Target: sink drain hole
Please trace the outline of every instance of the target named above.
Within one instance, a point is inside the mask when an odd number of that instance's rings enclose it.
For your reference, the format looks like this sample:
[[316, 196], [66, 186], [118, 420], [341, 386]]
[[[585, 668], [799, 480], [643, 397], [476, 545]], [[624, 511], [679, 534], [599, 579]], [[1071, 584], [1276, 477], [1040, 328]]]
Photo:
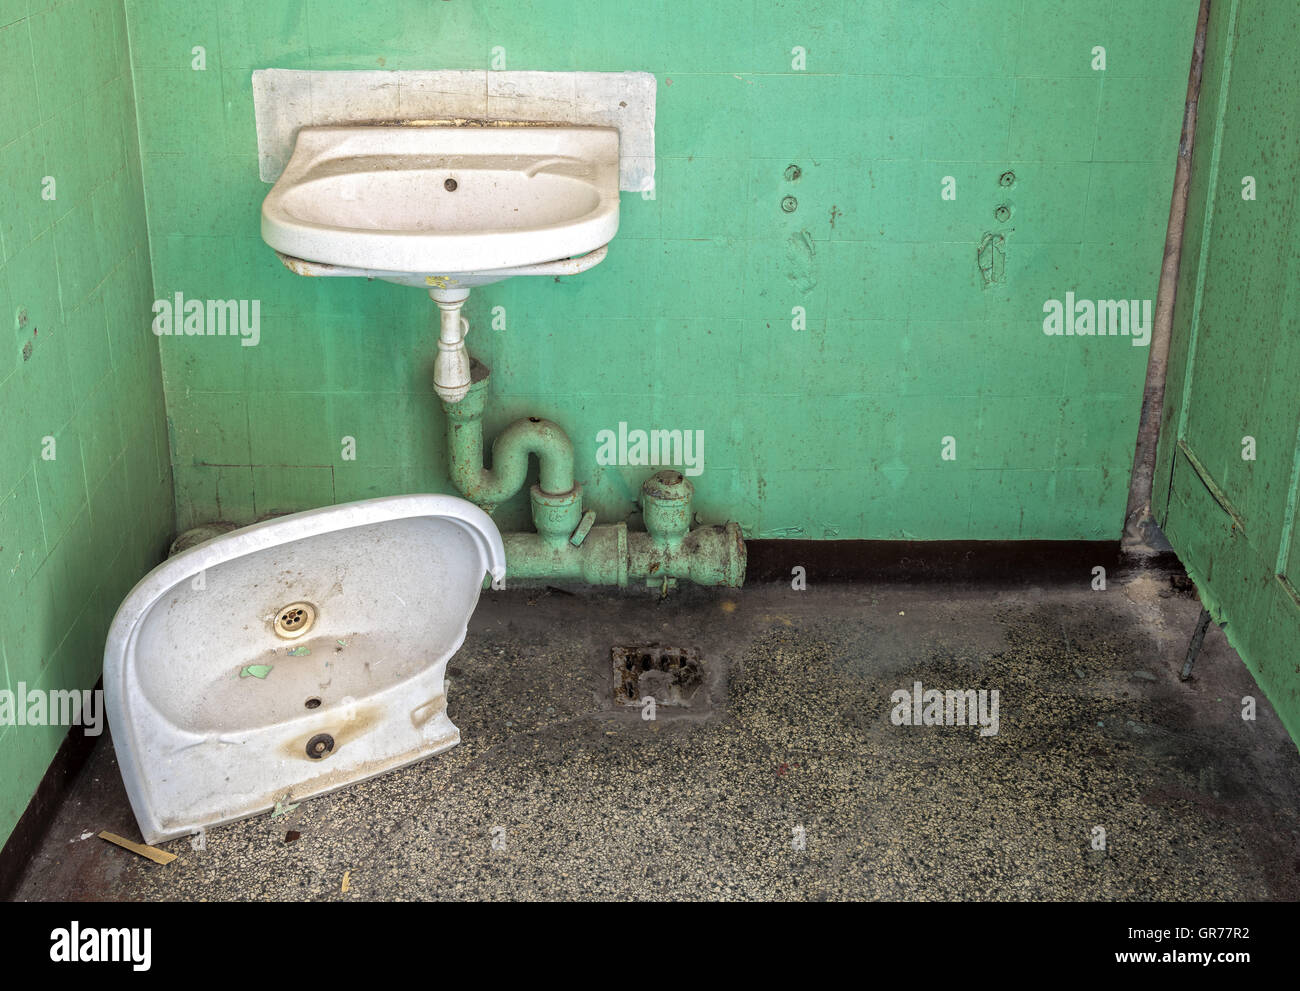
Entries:
[[273, 626], [276, 635], [286, 639], [294, 639], [303, 635], [313, 626], [316, 616], [316, 610], [312, 605], [306, 602], [295, 602], [280, 609], [275, 618]]
[[308, 757], [319, 760], [328, 755], [334, 748], [335, 742], [332, 736], [328, 734], [317, 734], [308, 741], [306, 751]]

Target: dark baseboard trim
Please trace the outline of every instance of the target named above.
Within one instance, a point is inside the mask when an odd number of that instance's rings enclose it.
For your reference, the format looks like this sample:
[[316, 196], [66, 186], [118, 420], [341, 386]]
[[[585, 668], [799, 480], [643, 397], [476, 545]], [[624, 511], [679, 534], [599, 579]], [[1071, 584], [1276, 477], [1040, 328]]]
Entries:
[[[88, 760], [99, 737], [86, 736], [81, 726], [71, 726], [27, 807], [0, 852], [0, 900], [10, 900], [28, 866], [38, 850], [53, 822], [54, 818], [75, 781]], [[94, 687], [102, 690], [102, 677]]]
[[794, 567], [804, 567], [808, 581], [882, 581], [915, 583], [964, 581], [1003, 584], [1027, 584], [1090, 579], [1093, 566], [1105, 567], [1109, 578], [1142, 568], [1181, 573], [1182, 567], [1173, 553], [1138, 557], [1124, 553], [1119, 541], [904, 541], [757, 539], [746, 541], [748, 556], [746, 582], [789, 581]]

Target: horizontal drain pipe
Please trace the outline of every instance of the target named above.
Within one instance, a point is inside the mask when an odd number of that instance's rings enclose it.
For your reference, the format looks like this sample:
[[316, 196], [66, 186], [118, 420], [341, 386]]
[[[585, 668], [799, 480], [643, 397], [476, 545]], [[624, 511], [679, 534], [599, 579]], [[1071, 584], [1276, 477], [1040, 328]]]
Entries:
[[[551, 532], [503, 534], [508, 577], [557, 580], [579, 580], [590, 584], [626, 587], [633, 584], [670, 587], [680, 580], [708, 586], [742, 586], [745, 577], [746, 551], [738, 523], [731, 522], [723, 526], [700, 526], [675, 539], [661, 533], [629, 531], [625, 523], [593, 526], [586, 522], [595, 515], [587, 512], [573, 531], [558, 530]], [[651, 477], [643, 488], [642, 499], [647, 500], [647, 490], [662, 484], [691, 486], [677, 471], [663, 471]], [[540, 493], [535, 485], [532, 492], [535, 519], [556, 519], [551, 506], [538, 507]]]
[[490, 369], [473, 360], [470, 386], [463, 400], [442, 402], [447, 415], [451, 480], [465, 497], [489, 512], [523, 488], [530, 454], [539, 457], [539, 483], [529, 490], [536, 533], [503, 533], [508, 579], [579, 580], [590, 584], [626, 586], [642, 582], [668, 589], [680, 579], [702, 585], [742, 586], [746, 567], [746, 549], [737, 523], [691, 529], [693, 486], [680, 472], [667, 468], [651, 476], [642, 486], [641, 501], [646, 531], [629, 531], [625, 524], [594, 525], [595, 512], [582, 509], [582, 488], [574, 480], [574, 449], [563, 429], [551, 421], [530, 418], [512, 423], [492, 444], [493, 468], [483, 467], [484, 445], [482, 427]]

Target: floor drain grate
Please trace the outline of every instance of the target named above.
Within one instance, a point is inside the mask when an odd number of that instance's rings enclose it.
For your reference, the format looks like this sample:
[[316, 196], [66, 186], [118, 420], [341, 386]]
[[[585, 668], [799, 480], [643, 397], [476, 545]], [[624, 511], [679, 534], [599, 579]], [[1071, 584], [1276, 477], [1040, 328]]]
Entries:
[[646, 696], [653, 697], [657, 705], [697, 708], [707, 699], [707, 692], [700, 691], [704, 685], [704, 663], [697, 648], [651, 644], [631, 646], [615, 646], [611, 648], [614, 702], [624, 706], [639, 706]]

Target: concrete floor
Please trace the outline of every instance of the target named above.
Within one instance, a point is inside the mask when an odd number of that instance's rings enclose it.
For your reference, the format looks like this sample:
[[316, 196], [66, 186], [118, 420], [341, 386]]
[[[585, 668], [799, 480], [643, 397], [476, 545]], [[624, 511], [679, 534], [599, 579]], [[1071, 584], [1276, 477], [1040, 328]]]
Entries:
[[[804, 592], [773, 584], [730, 591], [684, 588], [668, 599], [538, 589], [484, 595], [450, 677], [449, 710], [464, 742], [443, 755], [300, 806], [286, 817], [262, 816], [209, 831], [202, 852], [183, 839], [164, 845], [181, 858], [162, 868], [89, 835], [105, 829], [138, 839], [108, 738], [102, 739], [16, 894], [19, 899], [1105, 899], [1300, 899], [1300, 754], [1220, 631], [1212, 629], [1190, 685], [1176, 677], [1200, 606], [1165, 575], [1151, 572], [1091, 592], [1087, 577], [1074, 587], [814, 585]], [[653, 723], [612, 704], [611, 645], [654, 642], [696, 645], [707, 663], [712, 714], [660, 708]], [[927, 687], [999, 689], [1000, 733], [983, 738], [967, 727], [911, 727], [892, 724], [890, 694], [919, 680]], [[1256, 722], [1239, 718], [1244, 694], [1260, 699]], [[1090, 848], [1095, 826], [1106, 829], [1106, 851]]]

